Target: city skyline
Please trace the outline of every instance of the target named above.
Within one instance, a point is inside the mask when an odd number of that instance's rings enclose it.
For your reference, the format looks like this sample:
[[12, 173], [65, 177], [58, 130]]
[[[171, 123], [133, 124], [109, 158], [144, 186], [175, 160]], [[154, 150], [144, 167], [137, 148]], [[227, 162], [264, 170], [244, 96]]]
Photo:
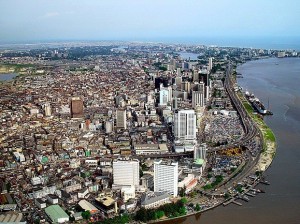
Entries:
[[46, 0], [41, 3], [35, 0], [24, 1], [14, 0], [1, 3], [0, 15], [1, 21], [0, 26], [1, 32], [0, 43], [45, 41], [62, 40], [117, 40], [140, 41], [174, 41], [207, 42], [207, 39], [211, 39], [211, 43], [217, 42], [221, 38], [245, 39], [268, 38], [272, 37], [279, 41], [286, 38], [297, 39], [300, 32], [297, 22], [300, 18], [298, 11], [298, 2], [294, 0], [284, 1], [272, 1], [272, 5], [265, 1], [263, 2], [257, 0], [253, 1], [241, 2], [234, 0], [226, 1], [190, 1], [186, 2], [166, 0], [162, 2], [129, 0], [125, 1], [116, 0], [108, 1], [72, 1], [68, 0], [62, 1], [54, 1]]

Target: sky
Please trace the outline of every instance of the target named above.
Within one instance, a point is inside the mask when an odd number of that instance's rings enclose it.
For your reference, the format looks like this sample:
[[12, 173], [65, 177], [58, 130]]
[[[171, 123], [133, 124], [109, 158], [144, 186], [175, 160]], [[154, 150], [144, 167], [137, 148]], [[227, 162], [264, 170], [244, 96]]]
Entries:
[[58, 40], [128, 40], [135, 41], [150, 40], [207, 38], [229, 38], [284, 37], [300, 37], [300, 0], [294, 0], [184, 0], [83, 0], [0, 0], [0, 43], [11, 42], [45, 41]]

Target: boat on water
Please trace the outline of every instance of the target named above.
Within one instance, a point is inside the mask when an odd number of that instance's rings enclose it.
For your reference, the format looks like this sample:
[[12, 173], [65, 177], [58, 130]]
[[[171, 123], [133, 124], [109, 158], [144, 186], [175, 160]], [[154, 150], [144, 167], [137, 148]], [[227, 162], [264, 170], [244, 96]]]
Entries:
[[261, 184], [270, 185], [270, 183], [269, 182], [265, 180], [261, 180], [260, 182]]
[[269, 110], [267, 110], [261, 101], [256, 97], [255, 97], [253, 93], [248, 93], [250, 92], [246, 91], [245, 94], [246, 97], [251, 104], [254, 109], [259, 113], [262, 115], [273, 115], [273, 113]]

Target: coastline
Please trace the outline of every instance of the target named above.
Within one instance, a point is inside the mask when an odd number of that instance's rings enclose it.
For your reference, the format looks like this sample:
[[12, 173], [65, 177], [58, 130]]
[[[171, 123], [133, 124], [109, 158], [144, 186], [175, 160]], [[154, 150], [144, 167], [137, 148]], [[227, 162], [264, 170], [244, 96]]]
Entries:
[[[245, 103], [252, 107], [247, 100], [244, 95], [240, 90], [237, 95], [240, 101], [243, 105], [247, 113], [258, 128], [261, 138], [262, 138], [263, 146], [260, 152], [258, 160], [256, 164], [253, 169], [254, 172], [259, 170], [260, 176], [270, 167], [275, 157], [276, 153], [276, 138], [273, 132], [267, 125], [264, 120], [260, 118], [255, 114], [254, 115], [254, 110], [250, 111], [245, 107]], [[190, 216], [199, 215], [215, 208], [230, 200], [235, 197], [230, 197], [232, 198], [225, 199], [206, 209], [182, 216], [171, 218], [166, 218], [158, 220], [154, 220], [148, 223], [163, 223], [169, 221], [182, 219]], [[260, 181], [254, 183], [252, 187], [255, 187]], [[238, 84], [235, 78], [234, 80], [235, 84]], [[231, 75], [235, 74], [235, 69], [234, 71]], [[258, 58], [253, 60], [259, 60]], [[243, 63], [238, 65], [245, 64]], [[264, 59], [266, 58], [261, 58]]]

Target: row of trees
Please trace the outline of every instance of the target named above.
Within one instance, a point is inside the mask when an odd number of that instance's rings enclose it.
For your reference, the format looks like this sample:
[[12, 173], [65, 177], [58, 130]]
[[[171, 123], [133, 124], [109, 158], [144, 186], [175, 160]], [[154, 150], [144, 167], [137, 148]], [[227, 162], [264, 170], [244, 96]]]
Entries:
[[123, 215], [108, 219], [104, 219], [106, 220], [100, 222], [96, 222], [96, 224], [98, 223], [99, 224], [124, 224], [128, 223], [131, 219], [131, 217], [127, 214], [123, 214]]
[[136, 213], [135, 218], [135, 220], [145, 222], [152, 220], [156, 220], [164, 216], [165, 214], [162, 210], [156, 209], [148, 209], [142, 208]]
[[222, 175], [218, 175], [215, 177], [215, 181], [210, 184], [205, 185], [203, 188], [204, 190], [208, 190], [211, 189], [215, 187], [223, 181], [223, 177]]

